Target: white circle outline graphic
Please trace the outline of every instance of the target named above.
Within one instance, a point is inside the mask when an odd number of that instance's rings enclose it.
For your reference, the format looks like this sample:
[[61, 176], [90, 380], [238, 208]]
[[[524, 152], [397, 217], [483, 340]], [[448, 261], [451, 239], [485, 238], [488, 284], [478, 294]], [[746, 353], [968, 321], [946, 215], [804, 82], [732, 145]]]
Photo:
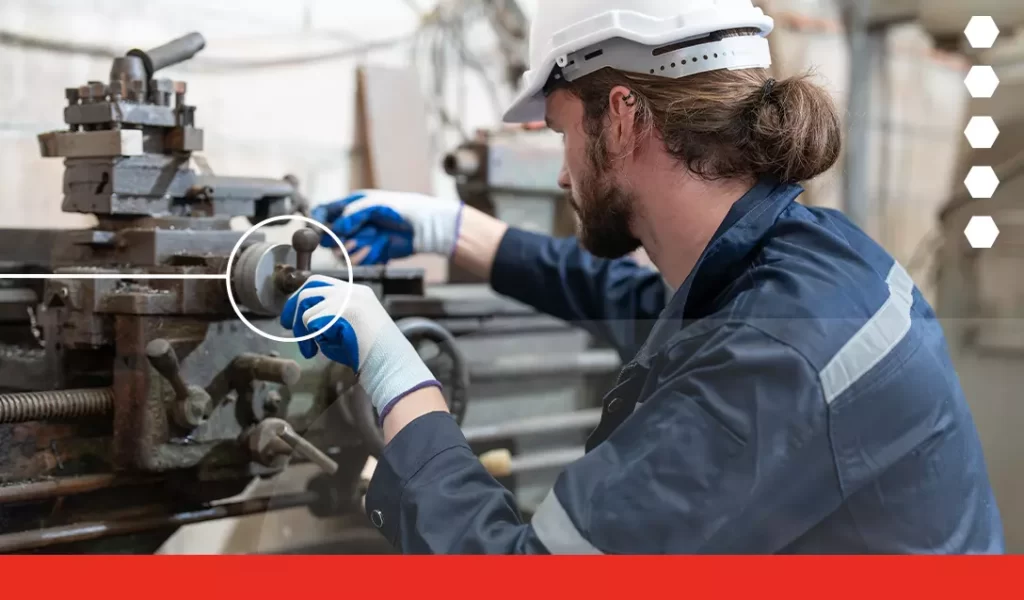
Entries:
[[[298, 215], [283, 215], [266, 219], [247, 230], [239, 239], [229, 255], [226, 270], [226, 285], [228, 300], [239, 319], [251, 330], [263, 337], [274, 341], [286, 343], [295, 343], [312, 339], [325, 332], [337, 323], [347, 307], [352, 295], [354, 283], [351, 259], [344, 245], [336, 234], [323, 224], [313, 219]], [[340, 249], [345, 261], [348, 271], [348, 289], [340, 308], [336, 314], [328, 324], [316, 331], [301, 337], [284, 337], [267, 333], [254, 326], [243, 314], [234, 297], [232, 287], [232, 270], [233, 264], [245, 240], [263, 226], [276, 222], [298, 220], [313, 225], [327, 233]]]

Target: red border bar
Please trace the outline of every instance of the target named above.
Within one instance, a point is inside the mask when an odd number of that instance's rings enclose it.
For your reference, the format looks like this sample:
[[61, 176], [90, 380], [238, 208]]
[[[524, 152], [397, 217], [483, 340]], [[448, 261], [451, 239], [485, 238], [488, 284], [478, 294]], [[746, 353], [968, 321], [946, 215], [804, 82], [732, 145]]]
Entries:
[[67, 557], [0, 557], [0, 569], [4, 573], [3, 593], [6, 598], [79, 598], [100, 594], [104, 599], [172, 600], [273, 598], [277, 600], [412, 598], [424, 597], [531, 600], [535, 598], [615, 598], [623, 600], [656, 600], [691, 597], [806, 598], [817, 600], [895, 598], [1017, 598], [1022, 561], [1014, 557], [793, 557], [716, 558], [712, 557], [525, 557], [169, 556], [125, 557], [71, 556]]

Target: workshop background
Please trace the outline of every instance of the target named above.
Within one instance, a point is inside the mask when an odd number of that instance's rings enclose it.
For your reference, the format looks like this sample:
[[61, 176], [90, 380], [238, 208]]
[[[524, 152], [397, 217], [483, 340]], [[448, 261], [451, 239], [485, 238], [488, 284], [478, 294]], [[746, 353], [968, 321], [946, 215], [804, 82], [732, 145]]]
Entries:
[[[457, 200], [456, 180], [442, 168], [443, 156], [481, 130], [499, 131], [501, 110], [510, 98], [522, 39], [516, 38], [537, 3], [494, 0], [378, 0], [372, 3], [299, 0], [0, 0], [0, 209], [5, 227], [84, 227], [93, 218], [61, 212], [62, 161], [40, 158], [38, 133], [63, 128], [64, 88], [107, 77], [111, 59], [134, 47], [147, 48], [195, 30], [207, 39], [206, 49], [194, 60], [167, 70], [166, 76], [186, 81], [199, 126], [205, 129], [205, 159], [215, 173], [269, 177], [297, 176], [303, 193], [313, 204], [329, 201], [365, 185], [419, 191]], [[845, 4], [840, 0], [767, 0], [758, 3], [777, 20], [771, 39], [777, 78], [811, 69], [845, 110], [848, 128], [847, 153], [834, 170], [810, 184], [804, 202], [844, 209], [906, 265], [948, 324], [951, 344], [985, 445], [1012, 552], [1024, 549], [1024, 484], [1020, 480], [1022, 403], [1017, 401], [1024, 371], [1024, 332], [1019, 318], [1024, 288], [1020, 282], [1021, 214], [1018, 206], [1024, 102], [1024, 40], [1012, 30], [1024, 20], [1019, 1], [912, 0]], [[167, 553], [223, 553], [274, 551], [330, 534], [302, 509], [186, 527], [164, 544]], [[971, 50], [962, 31], [974, 14], [993, 15], [1002, 31], [992, 50]], [[963, 134], [969, 119], [977, 115], [992, 116], [1002, 132], [992, 149], [972, 149]], [[1002, 181], [992, 198], [971, 199], [963, 182], [971, 166], [994, 166]], [[972, 250], [963, 232], [971, 216], [993, 216], [1001, 235], [992, 249]], [[972, 64], [993, 65], [1001, 81], [992, 98], [971, 98], [963, 81]], [[407, 263], [427, 267], [433, 282], [448, 279], [445, 261], [418, 258]], [[537, 143], [557, 153], [557, 144], [538, 132]], [[331, 255], [317, 255], [320, 265], [333, 261]], [[555, 227], [547, 217], [536, 228]]]

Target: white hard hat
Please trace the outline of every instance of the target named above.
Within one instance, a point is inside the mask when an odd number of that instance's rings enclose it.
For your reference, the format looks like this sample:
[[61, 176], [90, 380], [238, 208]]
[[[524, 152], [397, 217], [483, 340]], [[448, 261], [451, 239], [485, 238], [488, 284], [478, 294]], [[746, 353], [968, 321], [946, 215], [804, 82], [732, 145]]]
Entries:
[[[504, 115], [504, 122], [520, 123], [544, 120], [545, 113], [544, 90], [550, 80], [573, 81], [607, 66], [632, 73], [646, 73], [675, 78], [721, 69], [765, 68], [772, 64], [766, 37], [773, 28], [774, 22], [749, 0], [544, 0], [539, 3], [531, 24], [530, 41], [530, 69], [524, 74], [520, 93]], [[760, 30], [760, 35], [727, 37], [713, 36], [717, 32], [747, 28]]]

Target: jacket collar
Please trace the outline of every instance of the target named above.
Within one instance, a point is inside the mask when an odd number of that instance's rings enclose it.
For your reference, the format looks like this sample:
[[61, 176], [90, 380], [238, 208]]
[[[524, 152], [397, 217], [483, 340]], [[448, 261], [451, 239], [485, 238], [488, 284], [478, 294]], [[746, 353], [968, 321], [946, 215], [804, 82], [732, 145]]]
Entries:
[[780, 215], [804, 190], [800, 185], [779, 183], [776, 179], [762, 178], [742, 197], [735, 203], [701, 255], [690, 274], [671, 298], [641, 351], [641, 355], [647, 356], [647, 347], [657, 348], [664, 336], [678, 332], [680, 321], [700, 318], [710, 312], [711, 304], [720, 293], [748, 269], [753, 254], [758, 250], [764, 237]]

